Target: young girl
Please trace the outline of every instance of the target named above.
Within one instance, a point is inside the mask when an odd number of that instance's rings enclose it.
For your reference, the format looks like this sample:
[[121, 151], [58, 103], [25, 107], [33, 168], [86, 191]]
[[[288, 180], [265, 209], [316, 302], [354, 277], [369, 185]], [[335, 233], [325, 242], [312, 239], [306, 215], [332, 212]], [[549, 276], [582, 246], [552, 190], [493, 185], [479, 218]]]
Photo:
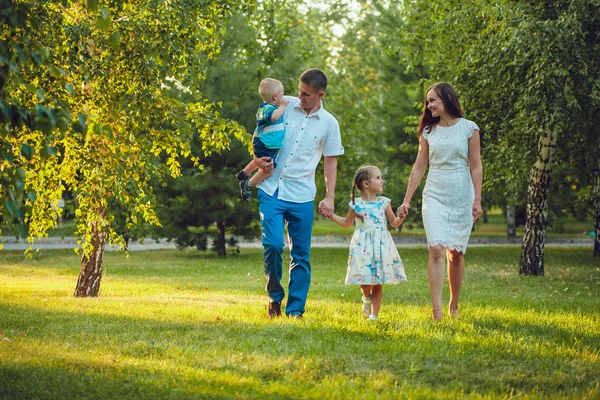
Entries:
[[[395, 284], [406, 281], [406, 277], [403, 265], [390, 233], [387, 229], [387, 221], [394, 229], [403, 222], [405, 215], [396, 216], [390, 204], [390, 199], [382, 196], [376, 196], [383, 191], [384, 182], [381, 176], [381, 172], [376, 166], [364, 165], [358, 169], [353, 180], [351, 200], [346, 218], [333, 214], [331, 219], [339, 225], [348, 229], [356, 219], [356, 228], [351, 240], [346, 280], [346, 284], [360, 285], [363, 294], [362, 301], [362, 313], [370, 320], [377, 320], [382, 300], [382, 283]], [[360, 192], [360, 197], [355, 199], [355, 194], [357, 187]]]

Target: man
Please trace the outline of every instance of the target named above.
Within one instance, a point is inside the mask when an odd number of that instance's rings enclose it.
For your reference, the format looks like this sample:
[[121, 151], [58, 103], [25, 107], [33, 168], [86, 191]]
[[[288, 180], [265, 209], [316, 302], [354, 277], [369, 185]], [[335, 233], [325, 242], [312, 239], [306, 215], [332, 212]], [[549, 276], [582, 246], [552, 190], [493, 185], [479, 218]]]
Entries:
[[264, 266], [267, 279], [266, 289], [271, 300], [268, 307], [268, 317], [273, 318], [281, 315], [281, 304], [285, 296], [285, 291], [281, 284], [284, 225], [287, 221], [289, 243], [291, 254], [288, 299], [285, 312], [288, 317], [302, 318], [311, 279], [310, 252], [316, 188], [314, 178], [316, 168], [324, 154], [324, 174], [326, 185], [326, 198], [319, 203], [318, 210], [324, 217], [329, 217], [333, 214], [337, 167], [336, 156], [343, 155], [339, 125], [336, 119], [323, 108], [322, 101], [327, 85], [327, 76], [319, 69], [308, 69], [301, 75], [298, 88], [298, 98], [288, 97], [289, 103], [284, 115], [285, 125], [285, 136], [283, 145], [276, 158], [277, 166], [273, 170], [273, 161], [268, 158], [254, 158], [259, 167], [273, 174], [259, 185], [258, 198], [262, 229], [262, 241], [264, 248]]

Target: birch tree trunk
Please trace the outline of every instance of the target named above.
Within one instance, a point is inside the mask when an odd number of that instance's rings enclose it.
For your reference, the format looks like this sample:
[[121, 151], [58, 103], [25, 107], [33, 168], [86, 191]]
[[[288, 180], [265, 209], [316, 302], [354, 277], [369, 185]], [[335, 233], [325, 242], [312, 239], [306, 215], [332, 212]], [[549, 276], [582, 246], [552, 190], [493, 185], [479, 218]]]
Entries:
[[516, 236], [516, 214], [515, 205], [510, 203], [507, 207], [506, 213], [507, 233], [507, 238], [515, 238]]
[[[81, 267], [74, 295], [76, 297], [97, 297], [99, 292], [103, 269], [103, 256], [106, 239], [106, 231], [102, 229], [100, 221], [98, 221], [92, 225], [92, 239], [91, 237], [92, 250], [89, 255], [84, 254], [81, 261]], [[102, 208], [98, 215], [104, 216], [106, 211]]]
[[548, 192], [550, 185], [552, 172], [551, 163], [553, 154], [556, 146], [557, 136], [556, 131], [551, 130], [541, 134], [539, 139], [536, 160], [531, 172], [528, 193], [528, 198], [525, 227], [520, 264], [520, 274], [535, 275], [544, 275], [544, 250], [547, 228], [548, 200]]

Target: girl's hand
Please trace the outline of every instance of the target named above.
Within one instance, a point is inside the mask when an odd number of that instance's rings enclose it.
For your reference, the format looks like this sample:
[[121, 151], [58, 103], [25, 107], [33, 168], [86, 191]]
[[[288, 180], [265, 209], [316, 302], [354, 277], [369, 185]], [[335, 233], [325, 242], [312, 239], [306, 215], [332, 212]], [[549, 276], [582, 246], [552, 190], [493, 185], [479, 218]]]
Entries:
[[405, 202], [407, 201], [403, 202], [401, 206], [397, 208], [397, 213], [399, 217], [406, 217], [410, 208], [410, 206], [409, 202]]
[[481, 217], [483, 213], [483, 212], [480, 201], [476, 201], [473, 203], [472, 210], [473, 222], [477, 222]]
[[318, 212], [322, 215], [327, 218], [330, 218], [333, 214], [335, 210], [334, 207], [334, 202], [330, 199], [326, 198], [319, 203], [318, 208]]
[[403, 223], [406, 217], [406, 215], [401, 215], [398, 217], [400, 220], [400, 225]]

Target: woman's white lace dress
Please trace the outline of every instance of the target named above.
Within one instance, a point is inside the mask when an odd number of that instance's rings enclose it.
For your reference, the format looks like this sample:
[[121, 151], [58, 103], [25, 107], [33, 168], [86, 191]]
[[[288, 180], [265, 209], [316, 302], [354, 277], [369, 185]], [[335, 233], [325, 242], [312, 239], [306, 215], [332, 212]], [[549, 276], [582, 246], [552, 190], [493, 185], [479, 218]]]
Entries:
[[422, 212], [424, 225], [429, 246], [441, 245], [449, 249], [465, 253], [473, 223], [472, 210], [474, 199], [474, 189], [470, 170], [468, 154], [468, 142], [472, 135], [474, 130], [479, 130], [478, 126], [472, 121], [462, 118], [452, 127], [434, 126], [430, 132], [423, 133], [423, 137], [429, 144], [429, 169], [425, 187], [423, 193], [423, 203]]

